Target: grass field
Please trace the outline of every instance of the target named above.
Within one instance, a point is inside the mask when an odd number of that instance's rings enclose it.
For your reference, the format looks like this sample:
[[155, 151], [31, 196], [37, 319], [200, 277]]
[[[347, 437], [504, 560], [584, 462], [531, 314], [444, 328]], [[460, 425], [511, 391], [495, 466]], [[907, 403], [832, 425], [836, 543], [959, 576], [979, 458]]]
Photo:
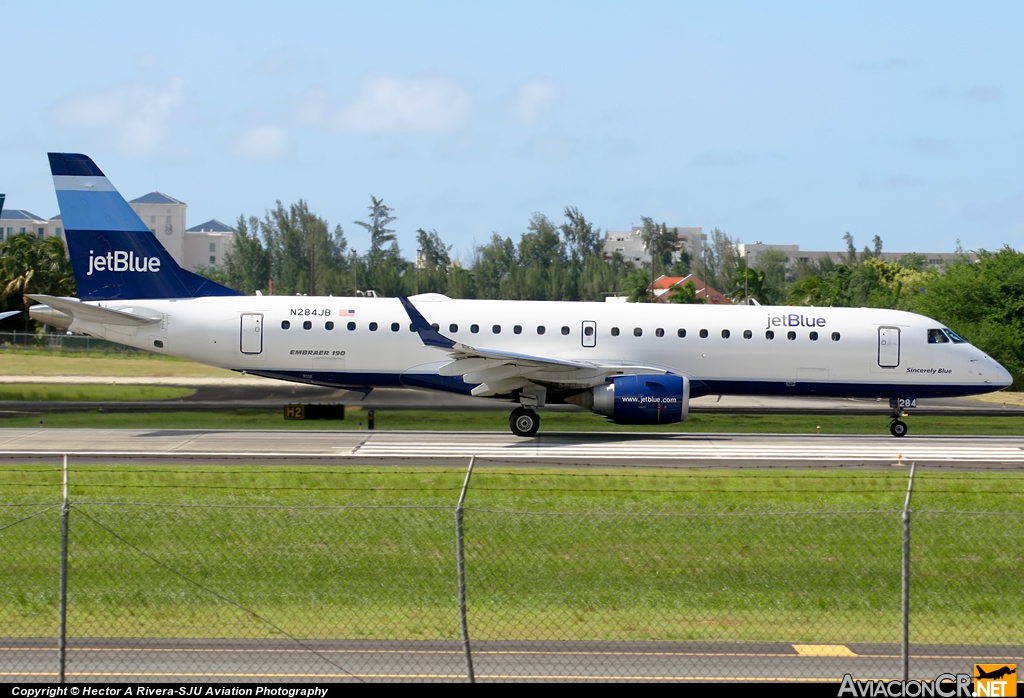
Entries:
[[[778, 433], [813, 434], [820, 425], [822, 434], [886, 434], [888, 422], [886, 414], [858, 415], [786, 415], [764, 414], [734, 415], [695, 413], [684, 423], [671, 425], [627, 426], [613, 424], [601, 416], [585, 412], [562, 412], [542, 411], [541, 433], [572, 431], [600, 431], [678, 433]], [[131, 413], [85, 412], [0, 416], [0, 427], [37, 427], [41, 419], [47, 427], [84, 428], [126, 428], [341, 430], [367, 429], [367, 416], [364, 410], [346, 408], [346, 420], [285, 420], [281, 411], [250, 411]], [[470, 412], [410, 410], [378, 410], [375, 414], [375, 428], [381, 430], [431, 430], [508, 431], [508, 416], [505, 412], [485, 410]], [[912, 415], [908, 420], [911, 435], [1024, 435], [1024, 417], [963, 417], [927, 415]]]
[[48, 352], [40, 350], [6, 349], [0, 352], [0, 375], [75, 376], [178, 377], [186, 376], [237, 377], [237, 373], [196, 363], [188, 360], [149, 354], [83, 354], [79, 352]]
[[71, 401], [97, 402], [114, 401], [120, 402], [139, 401], [153, 401], [187, 397], [195, 393], [195, 389], [179, 387], [132, 385], [71, 385], [49, 384], [0, 384], [0, 401]]
[[[906, 486], [906, 473], [850, 471], [655, 471], [490, 468], [475, 471], [465, 517], [470, 630], [475, 639], [662, 640], [816, 642], [896, 642], [899, 636], [901, 506]], [[453, 509], [465, 472], [441, 468], [216, 467], [79, 466], [71, 469], [70, 635], [78, 637], [268, 637], [452, 639], [457, 637]], [[915, 487], [912, 642], [1020, 644], [1024, 641], [1024, 517], [1021, 513], [1024, 474], [921, 472]], [[14, 522], [60, 500], [60, 471], [52, 467], [8, 466], [0, 468], [0, 554], [5, 582], [0, 588], [0, 636], [51, 636], [55, 630], [60, 519], [56, 508], [21, 523]]]

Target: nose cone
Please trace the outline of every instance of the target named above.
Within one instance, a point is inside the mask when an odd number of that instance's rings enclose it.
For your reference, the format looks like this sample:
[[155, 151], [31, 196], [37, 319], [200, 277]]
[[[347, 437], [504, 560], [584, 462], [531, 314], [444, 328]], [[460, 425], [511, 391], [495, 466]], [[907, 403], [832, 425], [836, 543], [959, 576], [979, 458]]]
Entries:
[[995, 378], [993, 382], [998, 385], [999, 385], [1000, 389], [1008, 387], [1013, 383], [1013, 378], [1009, 371], [997, 362], [990, 359], [994, 365], [994, 374]]

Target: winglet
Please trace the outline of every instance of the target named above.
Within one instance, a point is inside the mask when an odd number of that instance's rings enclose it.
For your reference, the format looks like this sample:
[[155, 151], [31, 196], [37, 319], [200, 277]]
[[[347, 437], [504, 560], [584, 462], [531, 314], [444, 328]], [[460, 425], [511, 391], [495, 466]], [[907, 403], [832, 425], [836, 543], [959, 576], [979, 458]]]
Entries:
[[447, 349], [452, 349], [455, 345], [454, 341], [442, 335], [439, 331], [434, 329], [421, 313], [417, 310], [409, 299], [404, 296], [398, 296], [420, 338], [424, 345]]

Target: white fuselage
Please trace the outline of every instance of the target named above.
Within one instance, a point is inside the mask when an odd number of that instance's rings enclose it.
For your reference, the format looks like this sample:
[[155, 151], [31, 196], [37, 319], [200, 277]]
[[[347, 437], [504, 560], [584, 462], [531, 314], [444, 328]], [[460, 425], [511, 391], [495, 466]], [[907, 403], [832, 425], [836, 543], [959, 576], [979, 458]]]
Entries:
[[[995, 391], [1010, 384], [1010, 376], [998, 363], [969, 343], [928, 343], [928, 331], [942, 324], [921, 315], [886, 309], [683, 305], [467, 300], [422, 295], [412, 299], [420, 313], [446, 337], [473, 347], [564, 359], [649, 366], [690, 377], [694, 394], [774, 394], [882, 397], [967, 395]], [[437, 370], [452, 360], [444, 350], [424, 345], [398, 299], [387, 298], [255, 296], [97, 302], [92, 305], [162, 317], [160, 324], [130, 328], [75, 321], [70, 329], [155, 352], [184, 357], [215, 366], [302, 382], [343, 387], [408, 386], [468, 393], [474, 387], [459, 377], [441, 377]]]

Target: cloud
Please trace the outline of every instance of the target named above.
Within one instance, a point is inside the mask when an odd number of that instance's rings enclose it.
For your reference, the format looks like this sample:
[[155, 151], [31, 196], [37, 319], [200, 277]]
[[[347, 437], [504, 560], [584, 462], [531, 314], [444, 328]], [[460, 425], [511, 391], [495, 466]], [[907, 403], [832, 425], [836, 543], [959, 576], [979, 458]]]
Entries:
[[537, 122], [549, 105], [558, 97], [559, 93], [554, 84], [545, 80], [532, 80], [521, 85], [517, 90], [511, 105], [511, 110], [514, 118], [519, 122], [526, 125], [531, 125]]
[[984, 102], [993, 102], [1002, 99], [1002, 90], [996, 86], [988, 85], [980, 85], [971, 88], [964, 93], [964, 98], [971, 101]]
[[336, 130], [340, 132], [378, 134], [417, 133], [449, 133], [461, 130], [467, 125], [473, 100], [466, 89], [448, 80], [432, 78], [405, 80], [394, 78], [377, 78], [364, 81], [357, 95], [342, 106], [335, 106], [324, 90], [311, 90], [295, 109], [296, 122], [303, 125]]
[[182, 100], [183, 84], [180, 79], [174, 78], [162, 88], [144, 85], [126, 85], [95, 93], [74, 95], [63, 99], [54, 107], [53, 116], [58, 124], [69, 128], [96, 131], [110, 139], [121, 152], [132, 155], [147, 155], [157, 151], [168, 135], [171, 123], [179, 112]]
[[236, 140], [233, 146], [233, 151], [241, 157], [252, 160], [276, 160], [286, 156], [288, 148], [288, 133], [283, 127], [267, 124], [250, 128]]
[[928, 155], [943, 155], [950, 154], [953, 149], [950, 139], [941, 139], [925, 137], [920, 137], [910, 140], [909, 147], [915, 152]]

